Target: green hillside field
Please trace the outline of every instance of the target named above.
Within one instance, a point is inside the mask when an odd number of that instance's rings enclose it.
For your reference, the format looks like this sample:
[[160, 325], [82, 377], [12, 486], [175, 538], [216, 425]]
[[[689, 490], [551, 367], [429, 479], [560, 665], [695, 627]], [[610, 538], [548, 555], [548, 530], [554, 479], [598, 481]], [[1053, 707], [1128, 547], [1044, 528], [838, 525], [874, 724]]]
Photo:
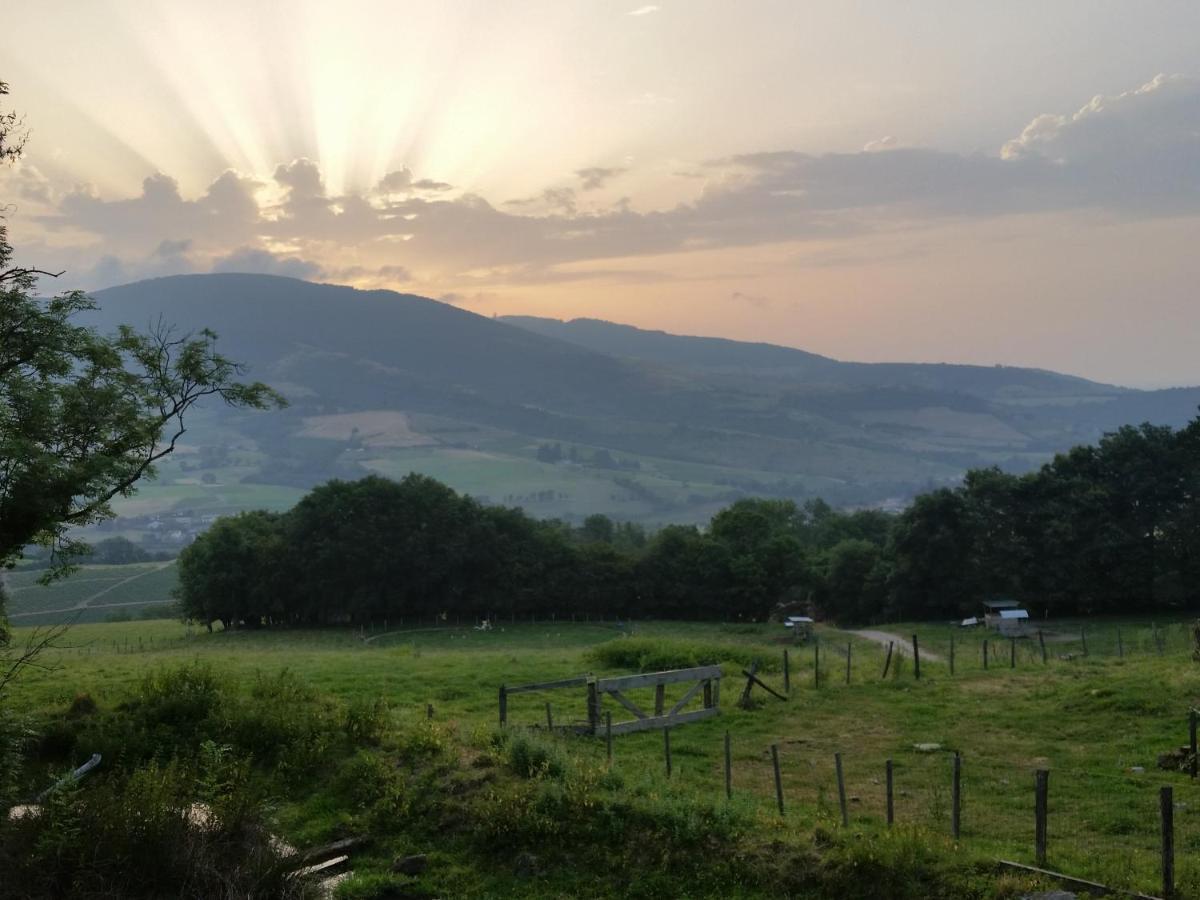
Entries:
[[[815, 642], [797, 647], [778, 625], [558, 621], [500, 622], [488, 633], [461, 623], [411, 623], [372, 633], [350, 630], [210, 633], [171, 621], [77, 625], [48, 656], [52, 670], [27, 672], [12, 698], [43, 734], [75, 726], [65, 713], [81, 693], [95, 699], [102, 718], [136, 693], [147, 674], [183, 665], [207, 667], [240, 690], [285, 669], [335, 703], [351, 705], [382, 697], [388, 706], [386, 736], [370, 756], [402, 780], [396, 790], [446, 797], [438, 820], [371, 819], [371, 797], [348, 801], [343, 783], [358, 758], [278, 799], [275, 825], [288, 839], [303, 845], [376, 828], [376, 845], [358, 857], [340, 896], [380, 896], [367, 888], [397, 879], [386, 871], [393, 856], [427, 851], [432, 864], [418, 884], [430, 896], [782, 896], [815, 878], [812, 896], [878, 896], [882, 876], [897, 879], [896, 896], [1016, 896], [1034, 882], [996, 869], [997, 858], [1033, 864], [1034, 770], [1050, 770], [1048, 868], [1155, 895], [1158, 889], [1159, 788], [1174, 788], [1178, 897], [1200, 897], [1200, 787], [1184, 772], [1157, 769], [1157, 756], [1188, 742], [1188, 713], [1200, 693], [1200, 665], [1191, 659], [1190, 632], [1183, 622], [1040, 622], [1048, 650], [1044, 664], [1036, 636], [1013, 642], [940, 624], [885, 626], [900, 644], [918, 634], [922, 657], [918, 681], [911, 655], [896, 653], [883, 679], [886, 648], [874, 639], [819, 626]], [[504, 734], [498, 729], [497, 690], [506, 684], [679, 667], [719, 660], [724, 668], [719, 716], [671, 730], [672, 775], [665, 772], [664, 737], [658, 730], [614, 737], [611, 769], [603, 739], [546, 730], [547, 703], [556, 726], [579, 724], [587, 717], [583, 688], [512, 695]], [[673, 822], [670, 847], [711, 856], [686, 894], [656, 876], [655, 854], [642, 847], [614, 868], [574, 842], [580, 830], [619, 846], [634, 822]], [[755, 688], [753, 709], [738, 709], [743, 667], [757, 659], [767, 685], [784, 692], [783, 650], [789, 650], [790, 697], [782, 702]], [[961, 837], [951, 838], [953, 753], [961, 753]], [[95, 749], [79, 742], [68, 754], [28, 773], [37, 782]], [[885, 765], [894, 761], [896, 826], [884, 822]], [[848, 827], [841, 823], [834, 754], [843, 760]], [[728, 733], [732, 750], [732, 798], [724, 796], [723, 741]], [[777, 810], [771, 756], [774, 744], [780, 763], [785, 812]], [[407, 768], [416, 741], [438, 761]], [[651, 688], [627, 694], [644, 708], [654, 703]], [[513, 865], [522, 853], [542, 861], [531, 869]], [[620, 706], [604, 702], [615, 721], [630, 717]], [[989, 640], [989, 667], [983, 668], [982, 641]], [[683, 691], [667, 688], [668, 706]], [[819, 652], [820, 686], [813, 682]]]

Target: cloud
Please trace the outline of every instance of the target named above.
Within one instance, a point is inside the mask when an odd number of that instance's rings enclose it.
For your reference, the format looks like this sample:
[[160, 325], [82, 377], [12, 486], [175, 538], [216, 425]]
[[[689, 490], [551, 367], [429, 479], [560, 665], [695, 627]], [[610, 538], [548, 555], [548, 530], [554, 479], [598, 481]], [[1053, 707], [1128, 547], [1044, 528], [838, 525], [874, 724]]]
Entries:
[[764, 309], [773, 305], [773, 301], [768, 296], [745, 293], [740, 291], [735, 291], [730, 295], [730, 299], [735, 302], [749, 305], [758, 309]]
[[581, 189], [585, 191], [597, 190], [606, 186], [609, 181], [628, 170], [623, 168], [589, 167], [576, 170], [575, 174], [581, 180]]
[[318, 264], [295, 257], [275, 255], [265, 250], [249, 247], [242, 247], [213, 261], [212, 271], [226, 273], [248, 273], [278, 275], [300, 279], [311, 280], [323, 275], [323, 268]]
[[[54, 210], [35, 219], [56, 235], [48, 258], [75, 271], [91, 270], [110, 278], [172, 267], [271, 272], [309, 278], [347, 273], [354, 280], [424, 284], [483, 284], [472, 273], [527, 283], [588, 277], [562, 267], [599, 260], [813, 239], [830, 240], [960, 218], [1097, 208], [1125, 218], [1200, 212], [1200, 82], [1178, 76], [1161, 76], [1133, 91], [1094, 99], [1073, 115], [1039, 115], [1018, 135], [991, 153], [965, 154], [896, 145], [889, 137], [870, 142], [862, 152], [811, 154], [795, 150], [752, 152], [694, 164], [696, 192], [690, 200], [664, 209], [640, 211], [626, 200], [601, 208], [579, 203], [579, 194], [602, 189], [625, 170], [596, 166], [575, 170], [578, 188], [559, 186], [496, 206], [476, 193], [453, 194], [446, 183], [417, 178], [406, 167], [389, 173], [368, 191], [329, 197], [319, 165], [301, 157], [273, 171], [283, 198], [275, 205], [261, 205], [262, 183], [232, 171], [223, 173], [198, 198], [186, 199], [175, 180], [160, 172], [147, 177], [138, 196], [109, 201], [84, 188], [57, 195], [45, 188]], [[612, 272], [612, 266], [580, 266], [579, 271]]]
[[645, 5], [629, 11], [626, 15], [637, 17], [648, 15], [659, 11], [660, 7], [656, 5]]
[[877, 152], [885, 150], [894, 149], [897, 145], [897, 141], [894, 136], [888, 135], [868, 142], [862, 147], [862, 152], [866, 153]]

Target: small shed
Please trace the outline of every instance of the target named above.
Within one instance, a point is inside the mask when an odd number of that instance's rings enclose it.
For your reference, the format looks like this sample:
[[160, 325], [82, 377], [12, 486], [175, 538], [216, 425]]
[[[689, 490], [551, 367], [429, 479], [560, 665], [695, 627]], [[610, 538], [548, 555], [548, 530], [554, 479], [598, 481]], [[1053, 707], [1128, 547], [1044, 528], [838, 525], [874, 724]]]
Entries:
[[797, 640], [806, 639], [811, 636], [814, 621], [811, 617], [805, 616], [787, 616], [783, 623], [784, 627], [791, 629], [793, 634]]
[[1023, 609], [1018, 608], [1000, 610], [996, 626], [1001, 636], [1014, 637], [1024, 636], [1027, 632], [1026, 628], [1029, 618], [1029, 612]]
[[1015, 610], [1020, 608], [1020, 603], [1010, 599], [999, 598], [985, 601], [981, 603], [982, 619], [988, 628], [999, 630], [1002, 612]]
[[966, 628], [975, 627], [983, 624], [983, 621], [979, 617], [973, 616], [961, 620], [960, 627]]

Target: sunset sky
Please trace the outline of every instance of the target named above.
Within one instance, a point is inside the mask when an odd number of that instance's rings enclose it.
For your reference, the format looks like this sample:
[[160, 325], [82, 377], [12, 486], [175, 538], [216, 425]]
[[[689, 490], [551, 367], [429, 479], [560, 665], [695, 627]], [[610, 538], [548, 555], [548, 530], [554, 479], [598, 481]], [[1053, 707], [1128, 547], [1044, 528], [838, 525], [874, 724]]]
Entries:
[[667, 330], [784, 343], [844, 359], [1028, 364], [1141, 387], [1200, 382], [1200, 3], [1093, 0], [827, 0], [660, 0], [656, 2], [228, 2], [6, 0], [0, 74], [31, 131], [25, 159], [0, 175], [0, 196], [21, 262], [67, 271], [58, 286], [94, 288], [182, 272], [256, 271], [423, 294], [478, 312], [597, 317]]

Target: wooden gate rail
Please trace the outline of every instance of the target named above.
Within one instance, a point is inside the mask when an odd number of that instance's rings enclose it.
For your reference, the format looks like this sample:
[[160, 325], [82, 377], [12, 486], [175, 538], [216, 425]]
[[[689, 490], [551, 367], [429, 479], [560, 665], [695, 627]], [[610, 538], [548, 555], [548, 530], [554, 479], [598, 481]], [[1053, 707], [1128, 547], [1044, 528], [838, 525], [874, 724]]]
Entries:
[[[589, 724], [594, 735], [600, 733], [600, 712], [603, 695], [607, 694], [636, 717], [632, 720], [612, 724], [611, 733], [615, 735], [649, 729], [673, 726], [710, 717], [719, 713], [719, 685], [722, 672], [718, 666], [704, 666], [695, 668], [597, 679], [588, 681], [588, 702]], [[622, 690], [656, 686], [655, 711], [650, 716], [622, 694]], [[694, 681], [694, 685], [664, 714], [663, 685]], [[703, 689], [703, 708], [683, 713], [683, 708]]]
[[[513, 686], [501, 685], [499, 689], [499, 719], [501, 727], [507, 724], [507, 698], [512, 694], [586, 686], [588, 725], [570, 729], [595, 736], [606, 732], [614, 735], [677, 725], [710, 717], [719, 713], [719, 690], [722, 674], [719, 666], [702, 666], [693, 668], [615, 677], [599, 678], [589, 675], [572, 678]], [[606, 694], [632, 714], [635, 719], [612, 724], [609, 732], [602, 722], [602, 699]], [[621, 692], [644, 687], [656, 687], [653, 714], [648, 714]], [[665, 712], [664, 685], [688, 682], [696, 682]], [[702, 708], [685, 712], [684, 708], [702, 691]]]

